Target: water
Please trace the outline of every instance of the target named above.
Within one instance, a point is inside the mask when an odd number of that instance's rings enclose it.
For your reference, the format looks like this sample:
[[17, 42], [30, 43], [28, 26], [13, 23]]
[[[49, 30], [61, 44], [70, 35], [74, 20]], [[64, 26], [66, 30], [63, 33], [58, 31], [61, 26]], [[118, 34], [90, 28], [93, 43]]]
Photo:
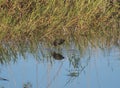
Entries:
[[[56, 60], [48, 55], [45, 56], [46, 60], [36, 60], [34, 56], [32, 54], [28, 53], [26, 55], [26, 59], [22, 59], [24, 58], [20, 55], [19, 54], [18, 59], [15, 63], [11, 61], [9, 64], [1, 64], [0, 67], [0, 77], [6, 78], [8, 81], [0, 80], [0, 88], [120, 88], [120, 51], [118, 47], [112, 46], [114, 47], [112, 47], [108, 49], [107, 48], [103, 50], [100, 48], [87, 48], [86, 52], [84, 52], [84, 56], [81, 56], [81, 55], [77, 49], [73, 50], [74, 49], [68, 50], [64, 48], [62, 50], [60, 53], [66, 58], [62, 60]], [[42, 54], [40, 54], [40, 57], [43, 58]]]

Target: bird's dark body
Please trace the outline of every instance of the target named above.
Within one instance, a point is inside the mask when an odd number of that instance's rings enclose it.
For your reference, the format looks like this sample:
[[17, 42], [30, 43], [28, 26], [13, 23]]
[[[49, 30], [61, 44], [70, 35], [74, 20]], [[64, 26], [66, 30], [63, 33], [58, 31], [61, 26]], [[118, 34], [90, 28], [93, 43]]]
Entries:
[[64, 39], [56, 39], [56, 41], [55, 39], [53, 43], [55, 47], [56, 46], [63, 44], [65, 41]]
[[64, 56], [58, 53], [54, 52], [52, 54], [53, 58], [57, 60], [61, 60], [64, 59]]

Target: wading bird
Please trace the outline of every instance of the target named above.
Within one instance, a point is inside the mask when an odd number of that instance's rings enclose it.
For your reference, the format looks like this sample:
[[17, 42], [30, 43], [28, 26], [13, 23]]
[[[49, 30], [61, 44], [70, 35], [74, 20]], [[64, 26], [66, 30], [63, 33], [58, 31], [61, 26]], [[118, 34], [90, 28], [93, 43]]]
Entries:
[[53, 45], [56, 46], [63, 44], [65, 41], [64, 39], [56, 39], [55, 41], [54, 39]]
[[64, 59], [64, 56], [58, 53], [54, 52], [52, 54], [53, 58], [57, 60], [61, 60]]

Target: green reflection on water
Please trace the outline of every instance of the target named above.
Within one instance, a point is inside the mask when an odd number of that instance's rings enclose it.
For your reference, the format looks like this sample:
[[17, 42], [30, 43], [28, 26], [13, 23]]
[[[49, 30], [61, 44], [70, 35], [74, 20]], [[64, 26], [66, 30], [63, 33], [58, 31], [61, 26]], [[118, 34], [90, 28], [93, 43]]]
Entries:
[[[12, 41], [6, 42], [1, 42], [0, 49], [0, 62], [1, 64], [8, 63], [12, 61], [12, 62], [16, 62], [18, 57], [21, 56], [25, 59], [26, 59], [27, 54], [32, 54], [37, 60], [42, 61], [40, 60], [45, 60], [52, 61], [53, 59], [53, 58], [57, 60], [57, 59], [62, 60], [62, 58], [64, 58], [68, 57], [69, 60], [72, 65], [76, 68], [79, 66], [77, 65], [80, 60], [80, 58], [84, 57], [85, 54], [86, 56], [86, 52], [88, 52], [90, 48], [96, 49], [99, 48], [104, 51], [104, 50], [109, 49], [113, 46], [118, 48], [119, 50], [120, 48], [120, 42], [119, 31], [118, 31], [113, 35], [105, 35], [105, 34], [100, 37], [89, 34], [86, 36], [79, 36], [73, 35], [75, 36], [69, 36], [68, 38], [64, 38], [64, 43], [60, 45], [54, 45], [54, 41], [56, 40], [51, 40], [49, 43], [49, 40], [47, 38], [42, 41], [38, 41], [37, 39], [31, 40], [33, 41], [27, 40], [23, 40], [16, 42]], [[60, 37], [59, 39], [61, 39]]]

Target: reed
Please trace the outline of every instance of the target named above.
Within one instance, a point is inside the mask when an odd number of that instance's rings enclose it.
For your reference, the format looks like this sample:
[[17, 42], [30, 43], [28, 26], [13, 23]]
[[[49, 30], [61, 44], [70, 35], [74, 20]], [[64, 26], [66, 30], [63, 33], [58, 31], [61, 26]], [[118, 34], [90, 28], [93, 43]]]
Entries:
[[[120, 26], [120, 6], [119, 8], [120, 2], [117, 0], [115, 0], [111, 2], [111, 0], [0, 0], [0, 43], [1, 41], [0, 49], [2, 54], [5, 50], [5, 53], [0, 57], [3, 58], [9, 58], [5, 60], [11, 60], [9, 57], [14, 56], [12, 57], [16, 58], [18, 53], [18, 50], [23, 57], [26, 52], [28, 52], [35, 53], [37, 48], [38, 48], [39, 43], [42, 42], [46, 44], [47, 45], [52, 46], [54, 40], [60, 38], [64, 38], [65, 40], [65, 44], [68, 46], [72, 39], [80, 50], [83, 54], [90, 42], [93, 47], [102, 46], [100, 45], [104, 44], [108, 47], [115, 44], [119, 46], [118, 42], [120, 39], [120, 30], [119, 32]], [[5, 45], [10, 47], [6, 49]], [[8, 52], [9, 49], [12, 50]], [[2, 59], [0, 59], [1, 61], [2, 63]], [[12, 55], [10, 54], [13, 53]]]
[[63, 1], [55, 0], [20, 0], [22, 1], [16, 0], [1, 0], [0, 3], [0, 29], [1, 33], [0, 40], [4, 39], [5, 40], [13, 40], [17, 38], [21, 39], [22, 38], [31, 38], [35, 36], [39, 37], [39, 39], [42, 39], [49, 36], [53, 37], [55, 34], [55, 36], [59, 35], [58, 31], [64, 35], [66, 34], [66, 36], [69, 34], [70, 30], [73, 30], [80, 34], [82, 34], [87, 33], [91, 31], [93, 34], [100, 33], [102, 33], [101, 32], [105, 34], [107, 33], [105, 29], [109, 27], [111, 28], [111, 23], [113, 28], [115, 25], [114, 30], [118, 31], [116, 24], [120, 24], [118, 19], [120, 19], [119, 10], [119, 2], [115, 1], [112, 4], [108, 1], [110, 0], [88, 0], [90, 1], [82, 0], [75, 0], [77, 1], [71, 0], [61, 0]]

